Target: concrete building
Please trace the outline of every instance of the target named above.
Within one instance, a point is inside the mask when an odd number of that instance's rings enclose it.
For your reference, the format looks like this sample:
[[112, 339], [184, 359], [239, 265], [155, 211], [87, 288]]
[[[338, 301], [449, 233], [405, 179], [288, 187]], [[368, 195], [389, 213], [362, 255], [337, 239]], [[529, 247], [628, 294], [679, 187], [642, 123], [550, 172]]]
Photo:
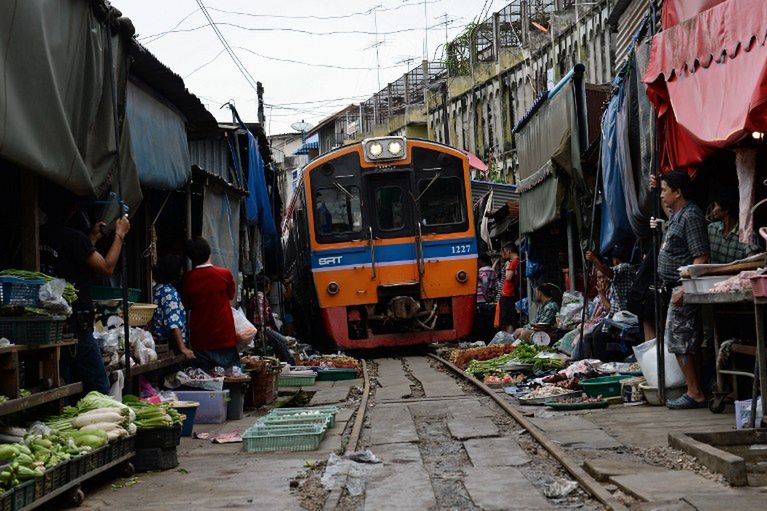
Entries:
[[268, 136], [269, 143], [272, 151], [273, 160], [277, 177], [279, 190], [284, 204], [289, 204], [291, 200], [300, 172], [303, 167], [309, 160], [308, 151], [299, 151], [304, 145], [304, 138], [301, 133], [294, 132], [272, 135]]
[[359, 130], [359, 115], [360, 109], [358, 105], [352, 104], [329, 116], [322, 120], [313, 128], [307, 132], [307, 139], [310, 139], [316, 135], [318, 138], [319, 150], [319, 154], [323, 154], [343, 145], [355, 136]]
[[515, 151], [512, 127], [533, 104], [538, 96], [552, 86], [578, 62], [586, 64], [586, 80], [593, 84], [605, 84], [612, 79], [615, 63], [611, 34], [607, 21], [614, 1], [576, 2], [572, 0], [514, 0], [502, 10], [493, 14], [481, 23], [470, 25], [463, 34], [447, 45], [445, 72], [428, 86], [427, 111], [429, 137], [475, 153], [490, 166], [490, 178], [514, 183]]

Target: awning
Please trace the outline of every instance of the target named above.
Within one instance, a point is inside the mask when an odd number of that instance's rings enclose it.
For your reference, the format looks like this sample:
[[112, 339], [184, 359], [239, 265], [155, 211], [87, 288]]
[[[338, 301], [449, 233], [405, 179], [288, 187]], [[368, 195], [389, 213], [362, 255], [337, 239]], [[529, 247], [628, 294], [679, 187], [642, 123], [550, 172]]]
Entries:
[[540, 106], [524, 125], [516, 129], [520, 180], [518, 187], [520, 194], [520, 234], [527, 234], [536, 231], [557, 219], [564, 199], [572, 188], [565, 185], [572, 179], [582, 180], [578, 123], [575, 100], [575, 88], [574, 83], [571, 78], [559, 91]]
[[184, 120], [181, 116], [135, 84], [129, 82], [126, 110], [131, 137], [131, 145], [141, 184], [158, 190], [176, 190], [182, 188], [188, 181], [191, 175], [189, 148]]
[[727, 0], [686, 21], [658, 34], [653, 38], [650, 59], [643, 79], [648, 85], [648, 94], [665, 129], [661, 164], [664, 169], [690, 166], [701, 162], [717, 149], [727, 147], [754, 131], [767, 132], [767, 47], [764, 42], [767, 35], [767, 3], [763, 0]]
[[700, 13], [721, 3], [726, 0], [665, 0], [662, 13], [662, 23], [663, 31], [695, 17]]
[[302, 146], [293, 153], [293, 155], [309, 155], [310, 150], [319, 150], [319, 136], [316, 134], [307, 139], [302, 145]]
[[481, 159], [474, 154], [468, 151], [462, 150], [468, 156], [470, 168], [476, 169], [482, 173], [488, 172], [488, 165], [484, 163]]

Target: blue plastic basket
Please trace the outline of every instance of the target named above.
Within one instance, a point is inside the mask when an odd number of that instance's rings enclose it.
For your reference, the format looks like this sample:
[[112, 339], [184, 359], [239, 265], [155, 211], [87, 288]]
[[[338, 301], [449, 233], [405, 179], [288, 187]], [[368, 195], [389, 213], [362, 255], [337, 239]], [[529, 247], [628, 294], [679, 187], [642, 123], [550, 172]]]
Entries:
[[39, 307], [39, 293], [40, 287], [44, 284], [44, 280], [40, 279], [28, 279], [4, 276], [0, 278], [0, 303], [2, 306], [25, 307]]

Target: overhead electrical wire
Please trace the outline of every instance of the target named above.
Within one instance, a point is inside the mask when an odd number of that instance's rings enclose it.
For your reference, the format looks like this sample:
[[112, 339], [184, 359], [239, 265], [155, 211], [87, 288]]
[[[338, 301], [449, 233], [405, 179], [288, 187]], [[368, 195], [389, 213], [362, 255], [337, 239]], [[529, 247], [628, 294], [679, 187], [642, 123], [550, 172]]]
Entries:
[[[211, 7], [207, 7], [208, 11], [213, 11], [227, 14], [231, 14], [257, 18], [294, 19], [299, 20], [303, 19], [324, 20], [331, 20], [346, 19], [358, 16], [366, 16], [371, 14], [375, 8], [368, 9], [363, 11], [339, 15], [320, 16], [312, 15], [288, 15], [266, 14], [252, 13], [240, 11], [235, 11]], [[170, 29], [159, 33], [138, 37], [139, 40], [152, 39], [146, 43], [148, 44], [170, 33], [176, 32], [179, 26], [190, 17], [201, 9], [197, 8], [185, 16]], [[395, 11], [404, 8], [414, 6], [422, 6], [424, 2], [415, 1], [403, 3], [395, 6], [377, 8], [378, 12], [382, 12]], [[427, 0], [427, 4], [441, 3], [444, 0]]]
[[210, 26], [211, 27], [240, 72], [246, 80], [253, 90], [257, 92], [257, 82], [249, 72], [231, 47], [226, 39], [217, 27], [215, 22], [207, 10], [202, 0], [196, 0], [201, 10], [209, 22]]

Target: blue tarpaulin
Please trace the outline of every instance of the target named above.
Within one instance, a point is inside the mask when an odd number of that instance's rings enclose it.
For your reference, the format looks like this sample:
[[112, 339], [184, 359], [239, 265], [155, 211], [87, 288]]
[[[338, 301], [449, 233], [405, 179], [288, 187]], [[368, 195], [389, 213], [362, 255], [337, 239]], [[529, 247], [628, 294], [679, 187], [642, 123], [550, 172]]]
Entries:
[[265, 166], [258, 149], [258, 145], [254, 136], [248, 130], [248, 174], [247, 183], [249, 194], [245, 201], [247, 219], [250, 223], [257, 224], [264, 235], [276, 235], [277, 233], [275, 224], [272, 213], [271, 204], [266, 183], [265, 174]]
[[618, 128], [618, 118], [622, 111], [625, 90], [621, 88], [619, 92], [613, 96], [603, 117], [602, 124], [602, 152], [601, 156], [602, 172], [602, 197], [600, 253], [605, 254], [609, 253], [615, 243], [621, 239], [633, 236], [626, 209], [626, 199], [624, 191], [624, 173], [623, 144], [628, 142], [622, 140]]
[[131, 140], [131, 148], [141, 184], [158, 190], [176, 190], [182, 188], [191, 178], [191, 169], [188, 143], [185, 122], [181, 116], [137, 86], [129, 82], [128, 89], [126, 111]]

